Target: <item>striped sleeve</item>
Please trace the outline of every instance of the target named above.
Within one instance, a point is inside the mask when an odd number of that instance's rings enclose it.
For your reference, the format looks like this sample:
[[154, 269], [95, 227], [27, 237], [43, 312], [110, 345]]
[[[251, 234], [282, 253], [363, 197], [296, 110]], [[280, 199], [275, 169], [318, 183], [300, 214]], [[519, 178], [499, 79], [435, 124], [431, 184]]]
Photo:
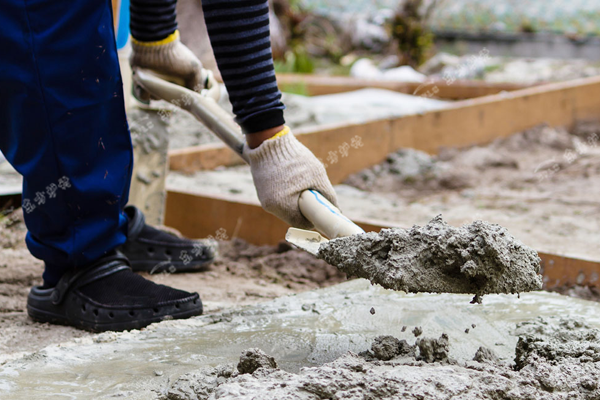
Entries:
[[270, 38], [268, 0], [203, 0], [202, 4], [211, 43], [220, 72], [227, 89], [237, 121], [247, 134], [279, 126], [284, 124], [283, 112], [284, 106], [281, 100], [281, 94], [278, 88], [273, 63]]
[[176, 8], [177, 0], [130, 0], [130, 30], [133, 37], [137, 40], [145, 42], [150, 42], [162, 40], [171, 34], [177, 29], [176, 12]]

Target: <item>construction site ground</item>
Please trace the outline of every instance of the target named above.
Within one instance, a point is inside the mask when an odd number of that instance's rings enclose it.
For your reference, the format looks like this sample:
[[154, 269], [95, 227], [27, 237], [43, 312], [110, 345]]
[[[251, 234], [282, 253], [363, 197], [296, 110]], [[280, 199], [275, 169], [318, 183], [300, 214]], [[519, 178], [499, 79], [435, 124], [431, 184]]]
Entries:
[[[524, 373], [507, 380], [532, 383], [513, 387], [491, 376], [513, 376], [513, 362], [520, 358], [517, 341], [532, 334], [516, 328], [518, 323], [532, 324], [534, 332], [543, 332], [551, 349], [556, 337], [574, 336], [573, 346], [589, 346], [585, 339], [597, 334], [600, 297], [596, 288], [572, 286], [552, 289], [561, 293], [535, 292], [517, 296], [486, 296], [483, 305], [469, 305], [470, 295], [411, 295], [383, 290], [358, 279], [347, 282], [347, 277], [325, 262], [285, 244], [257, 247], [235, 238], [237, 232], [217, 231], [221, 254], [207, 271], [181, 274], [163, 273], [147, 276], [157, 282], [200, 293], [205, 305], [205, 316], [185, 321], [166, 321], [137, 332], [97, 335], [67, 327], [33, 323], [25, 313], [28, 288], [41, 283], [42, 263], [30, 255], [24, 242], [26, 232], [21, 209], [2, 217], [0, 237], [0, 388], [21, 398], [43, 398], [38, 386], [80, 398], [112, 397], [174, 399], [209, 398], [197, 394], [207, 390], [215, 399], [266, 394], [284, 379], [292, 383], [280, 394], [300, 399], [331, 399], [331, 393], [321, 388], [306, 396], [306, 385], [348, 387], [348, 398], [361, 398], [362, 375], [351, 376], [344, 372], [342, 382], [326, 371], [375, 371], [376, 382], [413, 374], [415, 380], [401, 383], [412, 394], [435, 393], [431, 398], [444, 398], [455, 389], [446, 385], [449, 368], [465, 382], [464, 398], [497, 398], [473, 392], [481, 379], [489, 393], [512, 393], [513, 399], [542, 398], [546, 387], [552, 387], [557, 397], [575, 393], [577, 399], [595, 398], [598, 387], [572, 377], [599, 374], [596, 360], [588, 365], [562, 347], [557, 353], [565, 357], [568, 372], [553, 370], [555, 362], [538, 353], [523, 356]], [[569, 129], [540, 126], [491, 143], [459, 149], [441, 149], [436, 156], [402, 148], [377, 165], [349, 176], [337, 189], [341, 208], [350, 218], [374, 220], [401, 227], [425, 224], [438, 214], [457, 227], [480, 219], [505, 226], [511, 234], [536, 250], [599, 261], [600, 255], [600, 188], [595, 182], [600, 169], [600, 125], [593, 121], [581, 121]], [[257, 198], [248, 167], [233, 167], [187, 175], [172, 172], [167, 179], [167, 189], [244, 198]], [[284, 372], [264, 372], [245, 377], [237, 373], [221, 375], [225, 364], [236, 363], [241, 351], [257, 346], [276, 358]], [[366, 352], [380, 333], [407, 340], [408, 353], [387, 363]], [[474, 354], [489, 354], [495, 360], [487, 367], [470, 364]], [[117, 376], [106, 372], [109, 364], [129, 373]], [[426, 353], [429, 345], [441, 349], [429, 362]], [[189, 118], [173, 122], [177, 125], [197, 123]], [[422, 327], [427, 343], [414, 337]], [[593, 361], [599, 351], [583, 353]], [[311, 372], [303, 371], [303, 367], [318, 368]], [[433, 388], [420, 385], [432, 381]], [[213, 376], [222, 376], [217, 385]]]
[[[505, 226], [515, 237], [536, 250], [594, 260], [600, 259], [600, 216], [599, 187], [595, 182], [600, 169], [600, 126], [594, 122], [581, 122], [570, 130], [545, 126], [540, 126], [485, 145], [459, 149], [442, 149], [436, 157], [405, 148], [391, 155], [382, 163], [348, 177], [343, 184], [336, 186], [341, 210], [350, 217], [359, 220], [375, 220], [391, 226], [407, 227], [425, 224], [439, 213], [452, 225], [460, 225], [480, 219]], [[166, 181], [169, 189], [208, 195], [226, 194], [229, 198], [243, 200], [257, 197], [248, 167], [241, 166], [200, 172], [189, 175], [172, 172]], [[361, 149], [353, 149], [347, 157], [359, 157]]]
[[[220, 255], [206, 272], [173, 274], [169, 273], [145, 275], [156, 282], [201, 294], [205, 308], [205, 313], [213, 313], [235, 307], [267, 301], [282, 296], [301, 292], [338, 283], [346, 280], [345, 275], [326, 263], [283, 243], [279, 247], [269, 246], [257, 247], [236, 239], [220, 242]], [[25, 310], [27, 294], [31, 286], [42, 284], [43, 263], [31, 256], [24, 242], [26, 232], [22, 218], [21, 210], [17, 210], [14, 215], [7, 216], [13, 221], [12, 225], [0, 231], [0, 327], [0, 362], [26, 352], [36, 351], [49, 345], [63, 342], [73, 338], [91, 336], [86, 332], [68, 327], [35, 323], [28, 318]]]

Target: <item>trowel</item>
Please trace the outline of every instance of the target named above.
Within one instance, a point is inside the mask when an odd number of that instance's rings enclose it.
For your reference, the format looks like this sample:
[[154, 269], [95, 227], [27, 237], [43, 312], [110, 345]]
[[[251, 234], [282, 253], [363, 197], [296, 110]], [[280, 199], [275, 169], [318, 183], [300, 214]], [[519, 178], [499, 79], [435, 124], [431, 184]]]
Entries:
[[[371, 257], [369, 251], [377, 250], [377, 246], [368, 246], [368, 237], [366, 248], [360, 245], [363, 238], [351, 237], [364, 231], [341, 213], [341, 211], [316, 191], [306, 190], [300, 196], [298, 202], [300, 211], [315, 227], [316, 231], [288, 228], [286, 240], [296, 246], [328, 262], [349, 275], [365, 278], [385, 288], [409, 292], [454, 293], [475, 293], [474, 302], [480, 302], [482, 295], [489, 293], [517, 293], [541, 289], [543, 280], [539, 274], [540, 260], [535, 251], [517, 242], [506, 232], [498, 233], [498, 228], [480, 221], [474, 230], [491, 229], [486, 235], [476, 234], [471, 243], [462, 243], [459, 234], [453, 233], [447, 238], [454, 239], [451, 246], [440, 246], [433, 240], [421, 243], [441, 251], [426, 251], [415, 243], [408, 248], [398, 248], [403, 257]], [[135, 69], [134, 74], [134, 97], [148, 99], [153, 98], [165, 100], [188, 111], [204, 124], [244, 160], [243, 150], [245, 143], [241, 130], [230, 115], [217, 104], [215, 93], [207, 90], [198, 93], [167, 81], [147, 70]], [[432, 229], [438, 232], [445, 226], [441, 216], [429, 223], [436, 225]], [[480, 251], [483, 244], [493, 247], [493, 251]], [[442, 262], [437, 258], [441, 252], [448, 258]], [[334, 238], [347, 238], [341, 241], [326, 243]], [[382, 231], [389, 241], [390, 232]], [[359, 253], [361, 248], [367, 252]], [[415, 251], [420, 254], [410, 254]]]
[[[218, 105], [218, 92], [215, 88], [205, 89], [200, 92], [193, 91], [173, 82], [167, 77], [159, 75], [149, 70], [134, 67], [133, 74], [133, 96], [143, 103], [148, 104], [151, 99], [164, 100], [189, 112], [209, 129], [246, 162], [243, 152], [245, 141], [240, 128], [235, 122], [232, 116]], [[349, 236], [360, 233], [365, 231], [342, 214], [340, 210], [318, 192], [313, 190], [305, 190], [299, 198], [299, 207], [301, 212], [315, 227], [316, 231], [311, 231], [294, 228], [289, 228], [285, 238], [288, 242], [316, 256], [320, 245], [330, 239]]]

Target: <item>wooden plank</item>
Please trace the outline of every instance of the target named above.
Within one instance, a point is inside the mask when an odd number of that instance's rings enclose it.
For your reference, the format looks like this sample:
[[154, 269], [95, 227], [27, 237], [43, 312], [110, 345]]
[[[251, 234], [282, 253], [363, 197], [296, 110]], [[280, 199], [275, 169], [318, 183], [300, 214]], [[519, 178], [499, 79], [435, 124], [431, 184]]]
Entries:
[[[434, 154], [443, 146], [456, 147], [487, 143], [497, 138], [508, 136], [544, 123], [554, 126], [569, 126], [579, 119], [600, 118], [600, 77], [592, 77], [567, 82], [551, 84], [512, 92], [457, 102], [445, 109], [396, 118], [372, 121], [358, 124], [342, 124], [295, 130], [300, 141], [326, 163], [329, 176], [334, 184], [338, 184], [351, 174], [383, 161], [389, 153], [408, 147]], [[195, 171], [197, 167], [205, 165], [213, 169], [217, 164], [228, 166], [231, 162], [238, 163], [240, 159], [222, 145], [216, 144], [209, 148], [187, 149], [171, 153], [171, 170]], [[349, 146], [346, 158], [340, 150], [345, 147]]]
[[202, 195], [177, 191], [168, 191], [165, 215], [165, 225], [176, 228], [185, 236], [195, 238], [205, 238], [211, 236], [223, 235], [242, 238], [253, 244], [275, 244], [284, 238], [288, 227], [285, 223], [262, 209], [258, 203], [244, 202], [228, 196], [214, 196]]
[[[194, 238], [205, 238], [211, 236], [225, 235], [229, 238], [235, 237], [243, 239], [255, 245], [275, 245], [284, 239], [286, 231], [289, 226], [274, 216], [263, 210], [258, 203], [238, 199], [231, 196], [217, 196], [169, 190], [167, 198], [165, 224], [177, 229], [184, 235]], [[577, 285], [600, 286], [600, 261], [586, 260], [543, 252], [539, 252], [542, 262], [542, 270], [545, 288], [549, 289], [560, 287]], [[366, 231], [379, 231], [384, 228], [399, 227], [386, 221], [368, 220], [364, 219], [354, 221]]]
[[578, 259], [557, 255], [547, 253], [539, 252], [539, 255], [542, 260], [542, 265], [545, 288], [550, 289], [558, 287], [571, 287], [576, 285], [585, 286], [600, 286], [600, 262], [588, 260]]
[[465, 80], [459, 80], [448, 83], [444, 80], [430, 80], [424, 83], [398, 82], [383, 80], [371, 80], [340, 76], [325, 76], [302, 74], [277, 74], [278, 85], [282, 91], [298, 92], [312, 96], [340, 93], [367, 88], [379, 88], [409, 94], [452, 100], [461, 100], [497, 94], [503, 91], [511, 91], [533, 86], [529, 85], [507, 83], [489, 83], [481, 81]]
[[[165, 217], [165, 225], [179, 230], [183, 235], [193, 238], [204, 238], [210, 236], [215, 236], [220, 232], [230, 237], [237, 237], [257, 245], [275, 245], [283, 240], [289, 226], [271, 214], [264, 211], [258, 202], [243, 200], [233, 196], [195, 193], [178, 190], [168, 190]], [[384, 227], [393, 227], [388, 223], [372, 220], [365, 220], [356, 222], [366, 231], [378, 231]]]
[[215, 143], [196, 146], [187, 148], [171, 150], [169, 152], [169, 166], [171, 171], [179, 171], [189, 173], [201, 170], [211, 170], [221, 166], [232, 166], [245, 163], [237, 154], [221, 143]]

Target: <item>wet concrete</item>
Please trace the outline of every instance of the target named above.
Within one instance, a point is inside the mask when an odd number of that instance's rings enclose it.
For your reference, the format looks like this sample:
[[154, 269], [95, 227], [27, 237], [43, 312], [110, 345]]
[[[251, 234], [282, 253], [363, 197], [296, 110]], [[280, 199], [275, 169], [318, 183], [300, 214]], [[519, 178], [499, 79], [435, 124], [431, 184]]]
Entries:
[[[541, 318], [519, 326], [520, 338], [516, 349], [517, 359], [524, 353], [528, 356], [514, 368], [511, 364], [499, 361], [489, 349], [479, 348], [474, 361], [460, 363], [448, 358], [449, 338], [445, 333], [438, 339], [426, 338], [417, 340], [418, 354], [398, 354], [383, 361], [368, 352], [357, 354], [349, 353], [331, 363], [316, 367], [302, 369], [299, 373], [290, 373], [277, 369], [273, 363], [266, 364], [249, 376], [229, 366], [207, 368], [182, 376], [172, 385], [167, 394], [168, 400], [225, 399], [279, 399], [332, 400], [397, 399], [401, 398], [420, 399], [483, 399], [496, 400], [599, 399], [600, 362], [593, 362], [590, 356], [598, 353], [597, 342], [599, 331], [575, 320], [563, 320], [555, 317], [547, 320]], [[528, 340], [543, 344], [540, 346], [520, 346]], [[382, 343], [381, 338], [375, 338], [374, 346]], [[572, 350], [588, 347], [585, 352]], [[562, 359], [560, 363], [554, 362], [558, 356]], [[384, 339], [390, 345], [390, 336]], [[570, 341], [564, 342], [565, 337], [571, 337]], [[550, 331], [545, 326], [553, 326]]]
[[[518, 322], [532, 320], [539, 316], [567, 315], [584, 320], [593, 327], [600, 328], [600, 304], [543, 292], [528, 293], [521, 296], [489, 295], [483, 305], [469, 305], [469, 295], [406, 294], [383, 289], [363, 280], [355, 280], [329, 288], [277, 299], [265, 304], [243, 308], [237, 311], [180, 321], [166, 321], [143, 330], [120, 334], [106, 333], [48, 348], [0, 366], [0, 393], [5, 393], [7, 398], [30, 399], [48, 399], [49, 393], [60, 394], [65, 398], [94, 399], [119, 396], [134, 399], [165, 398], [172, 385], [180, 376], [203, 367], [212, 367], [239, 362], [242, 351], [257, 347], [276, 360], [280, 369], [296, 374], [303, 367], [315, 367], [334, 361], [350, 351], [357, 354], [369, 350], [376, 336], [389, 335], [412, 344], [417, 340], [411, 332], [415, 326], [422, 326], [424, 338], [438, 338], [445, 332], [449, 339], [449, 357], [459, 363], [470, 362], [481, 345], [492, 349], [502, 362], [513, 362], [518, 338], [511, 333]], [[428, 363], [425, 372], [437, 373], [440, 379], [452, 379], [454, 367], [441, 368]], [[414, 376], [409, 367], [402, 367], [399, 372]], [[467, 335], [463, 331], [473, 324], [478, 326]], [[372, 307], [378, 311], [373, 315], [369, 312]]]
[[409, 292], [458, 293], [472, 293], [476, 295], [475, 301], [479, 301], [480, 296], [489, 293], [518, 293], [541, 289], [540, 260], [536, 251], [524, 245], [513, 237], [501, 226], [481, 221], [459, 227], [449, 226], [439, 215], [423, 227], [415, 226], [409, 230], [399, 229], [385, 229], [378, 233], [372, 232], [332, 240], [320, 246], [318, 256], [350, 276], [365, 278], [385, 288]]

